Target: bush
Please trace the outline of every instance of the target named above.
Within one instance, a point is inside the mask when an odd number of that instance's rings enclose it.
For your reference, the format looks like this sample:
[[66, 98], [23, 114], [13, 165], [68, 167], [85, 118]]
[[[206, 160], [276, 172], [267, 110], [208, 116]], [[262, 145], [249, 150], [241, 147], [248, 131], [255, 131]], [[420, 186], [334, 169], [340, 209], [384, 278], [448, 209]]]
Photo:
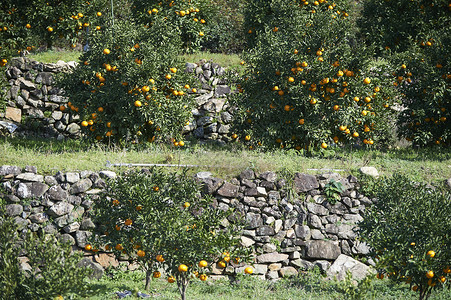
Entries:
[[81, 115], [81, 124], [84, 132], [90, 137], [102, 141], [126, 142], [132, 140], [140, 142], [181, 138], [181, 129], [189, 120], [192, 107], [191, 86], [195, 78], [184, 72], [184, 64], [178, 57], [178, 41], [176, 33], [171, 36], [171, 25], [163, 19], [148, 29], [127, 21], [117, 21], [104, 32], [94, 32], [89, 40], [90, 49], [80, 57], [81, 63], [72, 74], [68, 74], [62, 79], [61, 84], [70, 100], [67, 108], [60, 107]]
[[270, 1], [253, 0], [248, 2], [245, 16], [249, 50], [244, 59], [247, 69], [239, 90], [242, 94], [237, 97], [236, 101], [241, 110], [237, 121], [240, 126], [235, 129], [235, 136], [253, 148], [258, 146], [302, 149], [327, 148], [330, 143], [340, 144], [380, 145], [389, 142], [395, 114], [390, 108], [395, 100], [393, 88], [389, 86], [391, 72], [390, 65], [386, 64], [371, 67], [373, 53], [371, 49], [362, 47], [353, 36], [353, 24], [350, 19], [353, 12], [350, 7], [345, 6], [347, 1], [337, 1], [335, 5], [324, 1], [309, 2], [276, 0]]
[[[55, 238], [49, 235], [39, 237], [36, 233], [27, 232], [23, 234], [19, 234], [14, 219], [6, 216], [2, 205], [0, 212], [0, 299], [53, 299], [54, 297], [71, 294], [82, 295], [86, 295], [87, 289], [87, 284], [85, 280], [90, 272], [88, 269], [76, 266], [82, 257], [81, 253], [72, 253], [71, 245], [58, 243]], [[29, 268], [23, 269], [20, 268], [18, 258], [21, 255], [27, 255]]]
[[[100, 224], [98, 238], [93, 244], [96, 248], [111, 251], [118, 257], [127, 256], [129, 260], [138, 262], [147, 273], [146, 288], [148, 290], [151, 277], [157, 278], [161, 276], [160, 270], [164, 269], [171, 283], [176, 281], [183, 299], [190, 280], [196, 277], [205, 282], [208, 268], [219, 261], [225, 264], [242, 262], [246, 257], [246, 253], [239, 243], [239, 236], [241, 229], [241, 223], [230, 218], [232, 212], [215, 209], [211, 199], [201, 197], [199, 187], [184, 171], [182, 174], [166, 173], [159, 169], [152, 169], [147, 173], [130, 172], [109, 183], [106, 195], [96, 202], [96, 222]], [[228, 216], [231, 224], [227, 227], [220, 226]]]
[[399, 134], [416, 145], [422, 146], [434, 144], [447, 146], [451, 145], [451, 124], [450, 120], [451, 100], [450, 88], [451, 78], [451, 34], [449, 30], [451, 23], [451, 8], [449, 1], [441, 0], [430, 1], [416, 0], [388, 1], [373, 0], [364, 2], [362, 17], [359, 21], [363, 38], [368, 45], [373, 45], [377, 50], [377, 55], [389, 59], [395, 67], [393, 85], [398, 86], [402, 96], [402, 106], [406, 109], [402, 112], [399, 122], [400, 129]]
[[179, 37], [180, 41], [180, 46], [187, 52], [191, 52], [200, 48], [200, 44], [204, 37], [208, 32], [208, 28], [212, 13], [208, 0], [195, 0], [191, 1], [177, 0], [154, 0], [150, 1], [146, 0], [134, 0], [132, 10], [133, 14], [138, 22], [151, 28], [156, 21], [163, 18], [167, 21], [168, 26], [167, 30]]
[[[248, 257], [248, 251], [241, 246], [239, 237], [242, 229], [241, 217], [230, 210], [226, 211], [215, 208], [211, 199], [201, 197], [200, 188], [193, 180], [187, 177], [186, 170], [181, 174], [163, 172], [161, 169], [152, 169], [146, 173], [130, 172], [109, 183], [106, 195], [96, 202], [96, 223], [100, 224], [96, 240], [86, 247], [111, 251], [118, 257], [125, 256], [131, 261], [137, 261], [146, 272], [146, 289], [148, 289], [151, 277], [157, 278], [161, 276], [160, 270], [164, 269], [171, 283], [176, 281], [183, 299], [185, 299], [186, 288], [191, 280], [196, 277], [203, 281], [207, 280], [206, 272], [214, 264], [218, 263], [218, 268], [224, 268], [228, 264], [239, 264]], [[227, 219], [230, 224], [226, 227], [222, 226]]]
[[427, 299], [432, 291], [446, 286], [450, 278], [451, 269], [451, 237], [447, 228], [451, 228], [451, 193], [431, 188], [426, 185], [413, 182], [404, 176], [395, 175], [391, 178], [381, 179], [375, 187], [371, 196], [376, 198], [377, 202], [365, 211], [364, 220], [359, 224], [361, 237], [372, 249], [371, 255], [377, 262], [376, 266], [379, 271], [378, 277], [383, 278], [385, 274], [390, 280], [408, 283], [413, 290], [418, 292], [420, 299]]

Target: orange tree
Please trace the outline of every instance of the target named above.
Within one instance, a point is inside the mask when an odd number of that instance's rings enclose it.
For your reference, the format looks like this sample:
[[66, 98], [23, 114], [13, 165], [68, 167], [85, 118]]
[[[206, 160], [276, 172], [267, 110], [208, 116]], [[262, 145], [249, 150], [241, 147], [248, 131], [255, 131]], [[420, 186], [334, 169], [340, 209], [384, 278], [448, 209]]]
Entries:
[[[247, 251], [240, 246], [239, 237], [242, 227], [242, 218], [231, 210], [226, 211], [215, 208], [211, 199], [200, 196], [200, 188], [185, 171], [180, 174], [164, 172], [160, 169], [151, 169], [148, 173], [130, 172], [109, 183], [105, 196], [96, 202], [95, 211], [98, 235], [87, 247], [94, 250], [102, 248], [113, 253], [118, 257], [125, 256], [131, 261], [135, 261], [141, 265], [146, 272], [146, 289], [148, 289], [151, 277], [160, 278], [164, 269], [168, 282], [177, 282], [182, 298], [185, 299], [187, 287], [190, 281], [197, 277], [203, 281], [207, 280], [208, 269], [215, 263], [220, 267], [225, 268], [227, 264], [240, 263], [246, 259]], [[230, 224], [226, 227], [221, 225], [228, 218]]]
[[131, 22], [118, 20], [105, 31], [91, 33], [89, 40], [90, 49], [81, 56], [81, 62], [74, 72], [64, 77], [61, 83], [70, 101], [65, 109], [81, 116], [81, 125], [84, 132], [90, 137], [103, 141], [123, 142], [128, 140], [152, 142], [156, 139], [172, 139], [173, 143], [178, 143], [175, 139], [181, 138], [181, 128], [188, 122], [192, 105], [191, 94], [193, 78], [184, 72], [184, 64], [178, 57], [177, 35], [170, 35], [170, 25], [163, 21], [148, 28], [137, 26]]
[[208, 31], [210, 21], [213, 11], [208, 0], [163, 0], [165, 1], [157, 0], [148, 1], [146, 0], [135, 0], [133, 3], [132, 12], [138, 22], [150, 28], [155, 22], [155, 20], [164, 18], [168, 24], [168, 30], [176, 34], [180, 37], [180, 46], [187, 51], [191, 51], [199, 49], [201, 42]]
[[392, 1], [372, 0], [364, 2], [363, 15], [359, 20], [362, 36], [368, 45], [374, 45], [377, 50], [378, 55], [390, 60], [396, 69], [393, 75], [393, 85], [398, 86], [401, 93], [404, 110], [399, 119], [400, 135], [420, 146], [431, 144], [449, 146], [451, 142], [451, 124], [450, 120], [451, 100], [451, 35], [449, 30], [451, 23], [451, 3], [447, 0], [426, 1], [422, 0], [412, 0]]
[[395, 174], [392, 178], [385, 178], [378, 181], [375, 188], [370, 195], [378, 201], [367, 209], [363, 221], [359, 224], [361, 239], [372, 247], [372, 255], [379, 271], [378, 278], [386, 276], [391, 280], [409, 284], [412, 289], [419, 293], [419, 299], [427, 299], [433, 290], [442, 288], [449, 284], [451, 269], [451, 238], [449, 228], [451, 228], [451, 194], [447, 191], [432, 188], [412, 181], [407, 177]]
[[372, 50], [364, 47], [355, 40], [353, 33], [352, 10], [346, 6], [347, 1], [338, 1], [331, 3], [324, 1], [284, 1], [280, 0], [266, 1], [253, 0], [248, 2], [245, 17], [248, 42], [252, 47], [244, 58], [247, 70], [239, 87], [240, 93], [235, 99], [240, 111], [233, 137], [242, 140], [252, 148], [259, 146], [302, 149], [327, 148], [330, 143], [359, 144], [366, 146], [385, 143], [389, 140], [390, 127], [394, 118], [394, 112], [390, 107], [395, 101], [393, 87], [389, 85], [391, 71], [388, 64], [381, 64], [370, 67]]

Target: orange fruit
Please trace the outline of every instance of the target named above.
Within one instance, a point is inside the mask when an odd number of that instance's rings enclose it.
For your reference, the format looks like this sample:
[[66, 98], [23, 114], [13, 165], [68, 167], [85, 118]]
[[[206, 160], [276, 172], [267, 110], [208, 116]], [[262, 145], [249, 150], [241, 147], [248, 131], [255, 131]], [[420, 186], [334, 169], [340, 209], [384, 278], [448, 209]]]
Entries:
[[252, 136], [248, 135], [246, 137], [245, 135], [245, 140], [248, 141], [252, 138], [250, 137]]
[[338, 111], [340, 109], [339, 105], [334, 105], [333, 107], [334, 111]]
[[431, 270], [430, 270], [426, 273], [426, 277], [430, 279], [434, 277], [434, 272]]
[[292, 83], [293, 81], [294, 83], [294, 78], [293, 77], [289, 77], [288, 80], [288, 81]]
[[184, 141], [179, 141], [179, 146], [183, 147], [185, 145]]
[[203, 268], [208, 266], [208, 262], [204, 260], [201, 260], [198, 265], [199, 265], [199, 267]]
[[187, 208], [191, 205], [190, 204], [189, 202], [185, 202], [183, 206], [185, 207], [183, 208]]
[[199, 277], [200, 280], [202, 281], [206, 281], [208, 277], [207, 276], [206, 274], [201, 274]]
[[52, 27], [48, 27], [47, 30], [49, 32], [53, 32], [53, 28]]
[[284, 110], [288, 112], [289, 110], [290, 112], [290, 106], [289, 105], [285, 105], [284, 108]]
[[446, 279], [444, 276], [440, 276], [439, 278], [440, 282], [445, 283]]
[[145, 255], [145, 251], [141, 250], [138, 250], [137, 254], [139, 258], [140, 257], [144, 257]]
[[103, 53], [107, 55], [110, 54], [110, 50], [106, 48], [103, 50]]
[[157, 255], [156, 258], [157, 261], [160, 262], [164, 262], [165, 261], [162, 255]]
[[225, 262], [229, 262], [231, 260], [230, 256], [225, 256], [224, 259]]
[[85, 247], [86, 252], [87, 251], [91, 251], [92, 249], [92, 245], [90, 244], [86, 244]]
[[161, 277], [161, 273], [159, 271], [155, 271], [154, 273], [153, 271], [153, 277], [156, 278], [160, 278]]
[[96, 15], [100, 17], [102, 14], [101, 12], [97, 12]]
[[239, 136], [236, 134], [232, 134], [232, 136], [230, 136], [234, 139], [235, 139]]
[[171, 277], [168, 277], [167, 281], [170, 283], [174, 283], [176, 281], [174, 277], [173, 276], [169, 276]]
[[251, 267], [246, 267], [244, 271], [245, 273], [250, 275], [251, 274], [253, 273], [253, 268]]
[[121, 244], [117, 244], [115, 247], [116, 250], [119, 251], [123, 250], [123, 246]]
[[226, 262], [222, 260], [223, 261], [218, 262], [218, 267], [223, 268], [227, 267], [226, 266]]
[[366, 77], [363, 81], [365, 84], [369, 84], [371, 82], [370, 78]]
[[355, 132], [351, 135], [354, 137], [358, 137], [359, 135], [359, 133], [357, 132]]
[[188, 268], [185, 264], [181, 264], [180, 266], [179, 264], [178, 271], [181, 272], [187, 272]]
[[321, 148], [326, 149], [328, 146], [324, 141], [321, 145]]
[[26, 24], [26, 26], [24, 26], [28, 29], [32, 28], [31, 27], [31, 25], [30, 24]]
[[429, 250], [427, 253], [427, 257], [428, 255], [431, 259], [432, 258], [435, 256], [435, 252], [433, 250]]
[[203, 32], [199, 32], [199, 36], [203, 37], [204, 35], [204, 33]]
[[137, 107], [141, 107], [142, 105], [141, 101], [137, 100], [134, 102], [134, 106]]
[[81, 124], [83, 127], [87, 127], [89, 125], [87, 121], [82, 121]]
[[443, 272], [447, 274], [451, 273], [451, 267], [450, 266], [446, 266], [443, 270]]
[[133, 223], [131, 219], [126, 219], [124, 223], [124, 224], [128, 226], [132, 225], [132, 223]]
[[305, 119], [300, 119], [299, 122], [300, 125], [303, 125], [305, 123]]

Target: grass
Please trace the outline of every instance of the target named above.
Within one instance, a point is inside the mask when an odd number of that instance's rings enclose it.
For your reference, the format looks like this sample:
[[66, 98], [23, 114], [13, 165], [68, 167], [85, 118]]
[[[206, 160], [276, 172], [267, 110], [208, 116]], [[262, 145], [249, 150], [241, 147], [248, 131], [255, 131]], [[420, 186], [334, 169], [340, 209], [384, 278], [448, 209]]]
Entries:
[[[179, 56], [186, 62], [196, 63], [203, 59], [207, 60], [207, 61], [211, 60], [216, 63], [225, 68], [239, 70], [243, 69], [240, 63], [241, 59], [239, 55], [233, 54], [212, 53], [206, 52], [198, 52], [193, 54], [186, 54]], [[37, 61], [44, 63], [55, 63], [60, 60], [68, 62], [69, 61], [78, 61], [79, 57], [81, 56], [82, 52], [78, 51], [64, 50], [59, 51], [53, 50], [48, 51], [38, 52], [29, 54], [29, 57]]]
[[82, 52], [78, 51], [63, 50], [59, 51], [52, 50], [48, 51], [40, 52], [33, 53], [29, 55], [30, 58], [39, 62], [46, 63], [55, 63], [60, 60], [67, 62], [70, 61], [78, 61], [79, 57], [81, 56]]
[[[348, 281], [339, 282], [327, 280], [317, 272], [302, 273], [297, 277], [285, 278], [275, 282], [261, 280], [255, 277], [243, 276], [238, 276], [236, 281], [222, 280], [204, 283], [193, 279], [187, 289], [187, 299], [204, 299], [231, 300], [254, 299], [282, 300], [295, 299], [328, 300], [343, 299], [415, 299], [419, 296], [411, 291], [408, 285], [392, 283], [388, 280], [382, 280], [370, 279], [367, 285], [354, 286]], [[140, 291], [151, 295], [151, 298], [166, 299], [181, 299], [176, 284], [169, 284], [163, 279], [152, 280], [150, 292], [144, 292], [144, 274], [138, 271], [130, 272], [114, 271], [110, 272], [100, 280], [92, 281], [92, 293], [87, 300], [117, 299], [114, 292], [127, 290], [132, 291]], [[449, 288], [435, 293], [429, 299], [440, 300], [450, 299], [451, 294]], [[133, 296], [126, 299], [141, 299]]]
[[278, 172], [284, 171], [291, 173], [298, 172], [310, 174], [325, 173], [331, 169], [336, 170], [344, 176], [358, 173], [358, 169], [363, 166], [375, 166], [381, 175], [388, 175], [398, 172], [408, 175], [417, 180], [429, 182], [442, 182], [451, 177], [451, 152], [441, 148], [415, 150], [408, 148], [385, 151], [365, 150], [337, 149], [327, 157], [308, 157], [297, 152], [279, 150], [266, 152], [250, 151], [243, 148], [238, 144], [224, 146], [202, 145], [192, 141], [187, 141], [184, 149], [156, 144], [136, 145], [132, 147], [121, 149], [89, 142], [70, 140], [66, 141], [46, 140], [27, 140], [12, 138], [2, 138], [0, 142], [0, 165], [16, 165], [22, 167], [29, 165], [36, 165], [40, 173], [47, 174], [55, 174], [58, 170], [65, 171], [90, 170], [95, 171], [106, 169], [107, 160], [113, 163], [180, 164], [190, 164], [202, 166], [192, 169], [192, 172], [203, 171], [209, 171], [219, 178], [229, 179], [238, 175], [246, 168], [251, 168], [259, 172], [270, 170]]

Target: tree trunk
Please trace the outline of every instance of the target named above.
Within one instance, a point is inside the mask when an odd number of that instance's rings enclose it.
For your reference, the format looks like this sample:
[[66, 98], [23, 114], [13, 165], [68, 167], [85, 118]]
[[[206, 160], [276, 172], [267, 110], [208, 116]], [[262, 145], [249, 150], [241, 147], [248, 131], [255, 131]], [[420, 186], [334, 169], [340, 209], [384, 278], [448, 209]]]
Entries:
[[150, 287], [150, 282], [152, 277], [152, 273], [150, 268], [149, 267], [146, 271], [146, 279], [145, 290], [148, 291], [149, 291]]

